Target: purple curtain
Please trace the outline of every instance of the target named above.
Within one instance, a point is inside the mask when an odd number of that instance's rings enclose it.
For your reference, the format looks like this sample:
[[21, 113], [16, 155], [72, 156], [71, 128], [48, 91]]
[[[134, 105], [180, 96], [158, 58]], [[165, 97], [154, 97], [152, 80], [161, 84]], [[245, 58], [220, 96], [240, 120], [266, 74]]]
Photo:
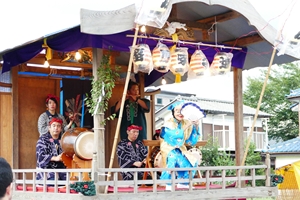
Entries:
[[[94, 35], [82, 33], [80, 31], [80, 26], [78, 26], [67, 30], [47, 37], [47, 43], [50, 48], [57, 51], [63, 52], [67, 52], [76, 50], [82, 48], [88, 47], [108, 49], [111, 48], [111, 50], [128, 52], [129, 48], [132, 44], [133, 39], [132, 37], [128, 37], [125, 35], [132, 35], [135, 33], [132, 31], [128, 31], [116, 34], [106, 35]], [[34, 57], [42, 51], [43, 39], [39, 40], [12, 50], [3, 55], [3, 66], [2, 73], [9, 71], [13, 67], [19, 64], [26, 62]], [[243, 68], [244, 63], [246, 56], [247, 48], [243, 48], [242, 51], [238, 50], [212, 48], [212, 47], [201, 46], [200, 48], [206, 56], [209, 62], [211, 63], [215, 54], [219, 51], [224, 52], [229, 52], [233, 53], [232, 66], [239, 68]], [[154, 70], [148, 75], [145, 75], [145, 87], [151, 84], [160, 77], [165, 75], [161, 73]], [[152, 50], [155, 47], [158, 41], [150, 39], [137, 39], [138, 43], [147, 43]], [[189, 48], [188, 52], [191, 54], [198, 48], [194, 45], [179, 44], [180, 46]], [[168, 46], [172, 46], [173, 43], [162, 41]]]

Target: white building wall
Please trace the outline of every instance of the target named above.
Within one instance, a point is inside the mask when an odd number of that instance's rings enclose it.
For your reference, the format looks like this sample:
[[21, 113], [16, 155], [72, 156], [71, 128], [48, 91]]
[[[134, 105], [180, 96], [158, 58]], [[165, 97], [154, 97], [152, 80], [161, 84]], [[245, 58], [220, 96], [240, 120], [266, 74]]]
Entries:
[[288, 165], [300, 160], [300, 155], [298, 154], [284, 154], [282, 155], [277, 155], [275, 161], [275, 167], [276, 169], [282, 167], [286, 165]]

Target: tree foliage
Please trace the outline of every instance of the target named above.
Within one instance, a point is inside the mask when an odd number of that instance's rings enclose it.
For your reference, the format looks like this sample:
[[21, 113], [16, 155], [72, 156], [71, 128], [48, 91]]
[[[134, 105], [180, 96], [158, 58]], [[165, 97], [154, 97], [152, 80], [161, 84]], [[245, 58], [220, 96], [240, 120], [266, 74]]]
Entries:
[[[294, 90], [300, 88], [300, 69], [298, 63], [290, 63], [286, 64], [272, 67], [262, 100], [260, 107], [260, 111], [263, 111], [272, 115], [268, 123], [268, 131], [269, 139], [281, 140], [285, 141], [294, 138], [298, 135], [298, 113], [291, 110], [290, 107], [293, 103], [290, 102], [286, 97], [286, 95], [290, 94], [290, 90]], [[248, 85], [246, 89], [243, 94], [244, 104], [256, 109], [258, 103], [267, 72], [267, 68], [266, 70], [261, 70], [260, 76], [257, 78], [248, 78]]]

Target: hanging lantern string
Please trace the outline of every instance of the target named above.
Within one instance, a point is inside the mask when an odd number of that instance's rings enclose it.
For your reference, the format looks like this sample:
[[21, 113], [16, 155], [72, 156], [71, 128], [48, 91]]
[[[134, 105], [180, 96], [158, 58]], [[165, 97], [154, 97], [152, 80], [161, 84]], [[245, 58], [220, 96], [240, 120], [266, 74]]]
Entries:
[[[221, 45], [206, 44], [201, 42], [196, 43], [196, 42], [179, 41], [175, 41], [170, 39], [161, 38], [157, 37], [154, 37], [142, 35], [139, 35], [136, 37], [140, 38], [151, 39], [161, 41], [161, 42], [164, 41], [175, 43], [187, 44], [191, 45], [200, 46], [198, 45], [205, 46], [219, 48], [227, 49], [242, 50], [242, 48], [236, 47], [232, 47]], [[134, 37], [134, 35], [126, 35], [126, 37]]]

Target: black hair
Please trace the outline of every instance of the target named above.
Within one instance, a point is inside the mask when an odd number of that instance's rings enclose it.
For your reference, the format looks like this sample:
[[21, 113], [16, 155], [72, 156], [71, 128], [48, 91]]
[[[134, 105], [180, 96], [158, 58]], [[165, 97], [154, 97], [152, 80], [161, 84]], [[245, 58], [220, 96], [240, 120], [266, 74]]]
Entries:
[[130, 90], [132, 86], [136, 86], [134, 85], [138, 86], [140, 85], [136, 82], [130, 80], [128, 85], [128, 89], [126, 90]]
[[0, 198], [4, 197], [5, 193], [6, 193], [6, 189], [13, 181], [13, 175], [11, 167], [9, 164], [4, 158], [0, 157]]
[[173, 118], [175, 118], [176, 119], [174, 114], [175, 110], [175, 108], [174, 108], [171, 110]]

